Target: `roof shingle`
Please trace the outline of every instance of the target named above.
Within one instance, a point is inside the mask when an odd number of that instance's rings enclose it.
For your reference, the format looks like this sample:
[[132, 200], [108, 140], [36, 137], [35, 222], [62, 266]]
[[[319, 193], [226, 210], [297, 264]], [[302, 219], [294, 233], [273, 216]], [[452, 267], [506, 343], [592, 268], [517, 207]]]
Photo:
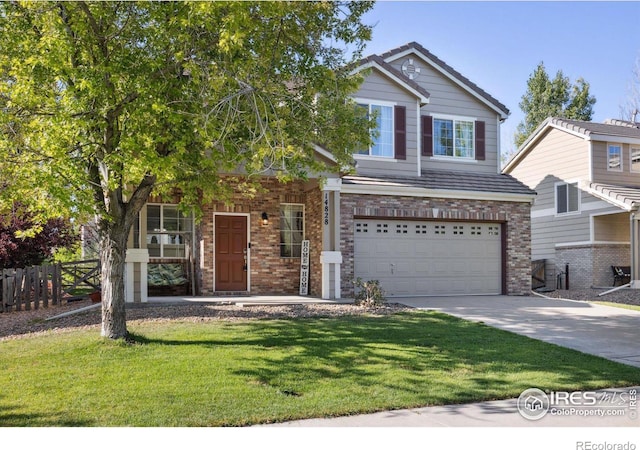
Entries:
[[467, 172], [429, 169], [422, 171], [422, 177], [373, 176], [343, 176], [343, 184], [364, 185], [383, 185], [401, 187], [401, 186], [423, 188], [429, 190], [446, 190], [512, 194], [535, 195], [534, 191], [510, 175], [502, 174]]

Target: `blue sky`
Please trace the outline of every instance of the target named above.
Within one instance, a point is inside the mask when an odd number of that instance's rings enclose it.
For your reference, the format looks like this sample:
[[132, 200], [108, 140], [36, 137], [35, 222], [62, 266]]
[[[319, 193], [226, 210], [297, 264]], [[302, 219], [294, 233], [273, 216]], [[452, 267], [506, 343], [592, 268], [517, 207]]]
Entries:
[[528, 78], [540, 62], [544, 62], [548, 74], [553, 77], [559, 69], [573, 82], [581, 76], [590, 84], [590, 93], [596, 97], [593, 120], [600, 122], [608, 118], [620, 118], [620, 108], [627, 96], [636, 60], [640, 55], [640, 2], [544, 2], [424, 1], [378, 1], [371, 12], [364, 17], [364, 23], [375, 25], [372, 38], [363, 55], [378, 54], [415, 40], [507, 106], [512, 113], [502, 126], [502, 152], [514, 150], [513, 135], [523, 116], [519, 106]]

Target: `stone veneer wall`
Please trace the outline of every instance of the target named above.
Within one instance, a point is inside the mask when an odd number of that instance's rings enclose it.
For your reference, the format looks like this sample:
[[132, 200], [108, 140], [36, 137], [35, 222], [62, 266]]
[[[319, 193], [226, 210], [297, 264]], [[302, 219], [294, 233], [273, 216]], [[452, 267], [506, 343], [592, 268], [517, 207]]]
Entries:
[[620, 244], [593, 244], [593, 285], [599, 287], [608, 286], [612, 286], [613, 282], [613, 275], [611, 265], [630, 266], [631, 255], [630, 244]]
[[626, 266], [630, 265], [630, 244], [620, 244], [589, 244], [566, 246], [556, 249], [556, 263], [560, 270], [564, 270], [565, 264], [569, 264], [570, 289], [587, 289], [593, 287], [605, 287], [613, 285], [613, 277], [611, 266], [616, 265]]
[[[569, 289], [587, 289], [592, 286], [593, 262], [591, 245], [581, 245], [577, 246], [556, 248], [556, 274], [565, 271], [566, 264], [569, 264]], [[566, 278], [563, 277], [562, 289], [566, 289]]]
[[[351, 283], [354, 273], [354, 217], [371, 217], [395, 219], [417, 219], [487, 221], [504, 223], [506, 225], [503, 229], [506, 233], [506, 295], [527, 295], [531, 288], [531, 246], [530, 203], [503, 202], [478, 200], [454, 200], [446, 199], [350, 194], [341, 193], [341, 229], [343, 264], [342, 269], [342, 283], [343, 297], [353, 296], [353, 287]], [[434, 217], [432, 208], [438, 208], [438, 216]]]
[[[233, 205], [229, 206], [222, 203], [213, 203], [203, 208], [203, 218], [200, 226], [203, 243], [202, 268], [202, 291], [204, 295], [213, 293], [215, 268], [214, 263], [214, 212], [237, 213], [249, 214], [250, 230], [249, 240], [251, 244], [250, 261], [250, 291], [254, 294], [295, 294], [299, 293], [300, 258], [280, 258], [280, 203], [305, 204], [305, 234], [311, 245], [311, 293], [316, 294], [320, 282], [319, 243], [320, 214], [315, 210], [320, 207], [320, 191], [317, 187], [305, 193], [305, 183], [295, 182], [283, 184], [272, 178], [266, 178], [260, 182], [265, 191], [257, 194], [253, 200], [238, 194], [232, 198]], [[265, 211], [270, 218], [267, 226], [262, 226], [261, 215]]]

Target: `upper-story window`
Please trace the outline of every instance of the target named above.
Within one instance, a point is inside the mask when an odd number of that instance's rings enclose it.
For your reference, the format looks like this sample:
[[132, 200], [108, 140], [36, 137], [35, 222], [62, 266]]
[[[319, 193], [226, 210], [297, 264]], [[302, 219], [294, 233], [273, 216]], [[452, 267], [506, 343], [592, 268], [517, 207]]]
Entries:
[[555, 187], [556, 199], [556, 214], [564, 214], [578, 212], [580, 204], [580, 195], [577, 183], [556, 183]]
[[434, 117], [433, 122], [433, 137], [434, 141], [433, 152], [433, 156], [442, 156], [464, 158], [474, 158], [474, 120], [469, 120], [442, 118]]
[[630, 152], [630, 163], [631, 171], [634, 172], [640, 172], [640, 148], [636, 147], [631, 147]]
[[619, 144], [609, 144], [607, 154], [607, 164], [608, 170], [617, 171], [622, 171], [622, 146]]
[[467, 162], [472, 159], [482, 161], [486, 158], [485, 131], [485, 122], [471, 118], [438, 115], [434, 117], [430, 115], [421, 115], [421, 155], [426, 157], [449, 158]]
[[358, 151], [358, 154], [381, 157], [394, 158], [394, 108], [392, 104], [376, 103], [364, 103], [359, 100], [358, 105], [366, 109], [368, 113], [368, 117], [374, 117], [376, 121], [376, 127], [371, 129], [372, 143], [371, 147]]

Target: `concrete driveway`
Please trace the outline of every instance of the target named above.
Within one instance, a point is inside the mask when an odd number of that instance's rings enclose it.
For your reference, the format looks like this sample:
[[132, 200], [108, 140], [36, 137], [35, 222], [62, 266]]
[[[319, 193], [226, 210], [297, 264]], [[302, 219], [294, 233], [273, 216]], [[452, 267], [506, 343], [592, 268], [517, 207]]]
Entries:
[[471, 296], [467, 297], [441, 297], [395, 298], [389, 301], [401, 303], [420, 309], [435, 310], [471, 321], [482, 322], [487, 325], [595, 355], [619, 362], [640, 367], [640, 311], [636, 311], [570, 300], [548, 299], [535, 296], [520, 297], [512, 296]]

